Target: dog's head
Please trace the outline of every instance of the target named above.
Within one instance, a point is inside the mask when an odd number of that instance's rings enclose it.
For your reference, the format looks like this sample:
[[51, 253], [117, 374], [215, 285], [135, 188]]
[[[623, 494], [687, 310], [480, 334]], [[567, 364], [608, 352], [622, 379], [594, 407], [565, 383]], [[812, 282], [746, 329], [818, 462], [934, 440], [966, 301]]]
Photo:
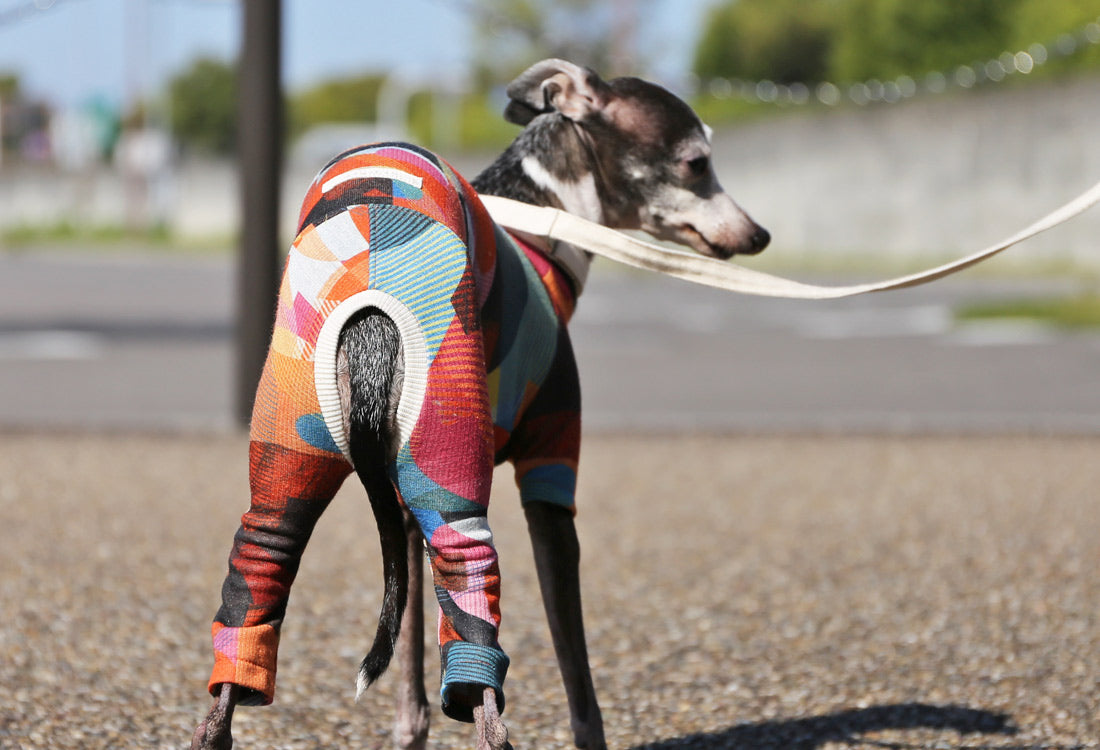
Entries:
[[570, 159], [567, 153], [540, 155], [541, 167], [560, 180], [592, 179], [606, 226], [628, 229], [639, 228], [660, 239], [686, 244], [701, 254], [724, 259], [736, 254], [756, 254], [769, 243], [769, 233], [753, 221], [721, 187], [713, 167], [710, 131], [686, 103], [662, 87], [637, 78], [627, 77], [604, 81], [593, 71], [559, 59], [539, 61], [508, 85], [509, 104], [504, 117], [517, 124], [539, 127], [548, 118], [557, 126], [569, 125], [582, 147]]

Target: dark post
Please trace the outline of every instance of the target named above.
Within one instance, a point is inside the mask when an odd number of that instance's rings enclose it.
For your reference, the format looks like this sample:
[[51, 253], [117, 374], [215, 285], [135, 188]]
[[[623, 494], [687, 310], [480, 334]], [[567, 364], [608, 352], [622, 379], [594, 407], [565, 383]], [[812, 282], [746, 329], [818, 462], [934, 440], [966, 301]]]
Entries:
[[243, 34], [238, 83], [238, 147], [240, 170], [242, 221], [238, 267], [237, 360], [235, 414], [239, 424], [247, 425], [271, 334], [279, 279], [278, 221], [283, 123], [280, 77], [281, 0], [247, 0], [241, 4], [243, 15]]

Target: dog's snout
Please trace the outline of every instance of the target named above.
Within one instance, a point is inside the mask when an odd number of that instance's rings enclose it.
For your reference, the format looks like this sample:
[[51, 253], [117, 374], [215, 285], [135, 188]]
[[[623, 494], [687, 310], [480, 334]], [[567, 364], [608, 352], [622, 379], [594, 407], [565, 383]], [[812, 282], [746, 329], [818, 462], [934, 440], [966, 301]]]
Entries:
[[770, 233], [763, 227], [757, 225], [750, 239], [752, 250], [750, 254], [759, 253], [767, 247], [771, 239]]

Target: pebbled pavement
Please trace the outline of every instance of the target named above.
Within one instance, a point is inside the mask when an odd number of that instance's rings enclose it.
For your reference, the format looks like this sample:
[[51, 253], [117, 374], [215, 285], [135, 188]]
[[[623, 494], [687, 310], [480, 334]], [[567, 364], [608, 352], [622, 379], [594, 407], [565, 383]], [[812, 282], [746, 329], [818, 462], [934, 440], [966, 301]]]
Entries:
[[[578, 515], [590, 649], [610, 744], [617, 748], [900, 748], [1096, 748], [1100, 734], [1100, 524], [1100, 440], [1093, 437], [632, 437], [603, 434], [585, 440]], [[210, 703], [203, 690], [209, 663], [208, 631], [237, 518], [247, 505], [246, 443], [242, 435], [53, 434], [8, 432], [0, 439], [0, 748], [181, 748]], [[349, 483], [320, 522], [301, 569], [285, 625], [276, 705], [237, 712], [238, 748], [388, 748], [392, 683], [384, 677], [358, 705], [354, 702], [355, 669], [373, 634], [381, 581], [373, 525], [362, 490]], [[540, 604], [522, 516], [506, 469], [498, 474], [492, 517], [505, 574], [503, 643], [513, 658], [506, 716], [517, 748], [570, 748], [567, 713]], [[433, 708], [435, 747], [470, 747], [470, 728], [447, 720]]]

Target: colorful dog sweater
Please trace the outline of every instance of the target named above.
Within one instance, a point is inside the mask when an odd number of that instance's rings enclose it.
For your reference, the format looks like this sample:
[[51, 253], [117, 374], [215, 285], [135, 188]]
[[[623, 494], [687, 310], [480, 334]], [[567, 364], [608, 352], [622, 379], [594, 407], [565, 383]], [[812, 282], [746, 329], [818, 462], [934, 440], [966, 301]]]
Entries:
[[548, 502], [572, 508], [580, 433], [579, 384], [565, 325], [575, 304], [572, 289], [563, 274], [535, 249], [518, 244], [492, 222], [473, 189], [443, 161], [411, 145], [381, 144], [346, 152], [323, 169], [309, 188], [281, 284], [273, 337], [255, 401], [250, 436], [251, 505], [235, 536], [220, 607], [212, 627], [215, 656], [210, 691], [227, 682], [245, 687], [244, 703], [265, 704], [273, 701], [279, 632], [300, 558], [318, 518], [351, 470], [336, 386], [336, 351], [341, 328], [355, 311], [375, 307], [391, 317], [401, 334], [405, 374], [397, 414], [401, 448], [387, 470], [400, 498], [418, 519], [426, 540], [438, 600], [444, 712], [471, 721], [472, 709], [450, 701], [450, 687], [460, 684], [494, 687], [499, 696], [509, 660], [498, 643], [500, 575], [487, 515], [493, 464], [511, 459], [523, 502]]

